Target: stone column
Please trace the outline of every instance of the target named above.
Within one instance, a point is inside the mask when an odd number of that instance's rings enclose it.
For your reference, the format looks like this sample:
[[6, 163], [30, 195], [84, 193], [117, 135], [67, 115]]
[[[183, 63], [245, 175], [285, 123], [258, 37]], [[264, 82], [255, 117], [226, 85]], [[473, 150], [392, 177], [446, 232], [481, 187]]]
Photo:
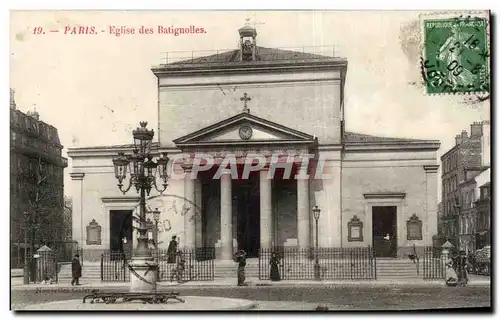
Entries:
[[221, 188], [220, 192], [221, 198], [220, 204], [221, 210], [221, 215], [220, 219], [221, 227], [220, 231], [221, 239], [221, 256], [220, 256], [222, 260], [231, 260], [233, 252], [232, 220], [232, 192], [231, 188], [232, 180], [231, 171], [225, 169], [221, 171]]
[[195, 215], [195, 225], [196, 243], [195, 241], [196, 247], [203, 247], [204, 245], [204, 236], [202, 228], [202, 213], [200, 209], [201, 208], [202, 198], [202, 185], [201, 181], [198, 177], [195, 181], [195, 201], [196, 207], [195, 207], [193, 212]]
[[298, 177], [297, 182], [297, 232], [298, 244], [300, 248], [306, 248], [310, 247], [310, 213], [311, 209], [309, 203], [309, 179], [299, 179]]
[[432, 237], [438, 233], [437, 226], [438, 220], [437, 213], [437, 187], [438, 179], [437, 174], [439, 165], [428, 165], [424, 167], [426, 178], [426, 201], [427, 215], [426, 219], [422, 218], [424, 224], [422, 232], [423, 236], [424, 244], [429, 246], [433, 244]]
[[191, 178], [192, 164], [183, 164], [182, 167], [185, 173], [184, 182], [184, 201], [183, 212], [185, 212], [184, 217], [184, 240], [181, 239], [181, 243], [184, 242], [186, 248], [194, 248], [196, 243], [196, 234], [195, 223], [196, 219], [195, 214], [196, 214], [195, 199], [195, 185], [196, 179]]
[[83, 179], [86, 173], [70, 173], [70, 178], [71, 176], [73, 186], [72, 207], [72, 239], [78, 241], [79, 248], [83, 248], [85, 246], [84, 231], [85, 226], [83, 218]]
[[265, 168], [260, 171], [260, 248], [270, 248], [272, 244], [273, 235], [272, 234], [272, 194], [271, 183], [272, 179], [268, 178], [268, 174], [269, 168]]

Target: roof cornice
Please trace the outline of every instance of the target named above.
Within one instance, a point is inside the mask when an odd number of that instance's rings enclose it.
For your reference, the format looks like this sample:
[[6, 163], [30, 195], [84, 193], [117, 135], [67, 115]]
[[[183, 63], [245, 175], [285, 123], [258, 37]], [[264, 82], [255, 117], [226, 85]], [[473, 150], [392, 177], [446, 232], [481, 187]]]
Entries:
[[368, 151], [411, 151], [420, 150], [437, 151], [440, 147], [440, 142], [436, 140], [422, 140], [418, 141], [391, 141], [369, 142], [349, 142], [344, 144], [344, 149], [347, 151], [357, 151], [361, 152]]
[[[134, 145], [130, 144], [131, 145], [122, 145], [102, 146], [98, 146], [75, 148], [69, 148], [67, 153], [69, 158], [92, 157], [116, 157], [118, 152], [123, 152], [127, 154], [132, 153], [134, 149]], [[159, 146], [157, 142], [154, 142], [151, 147], [151, 155], [157, 155]]]
[[154, 66], [150, 69], [157, 77], [166, 76], [189, 76], [198, 75], [203, 76], [224, 73], [224, 74], [259, 73], [286, 72], [308, 71], [315, 70], [325, 70], [325, 68], [338, 69], [347, 69], [347, 59], [339, 59], [337, 60], [322, 60], [300, 61], [293, 60], [289, 61], [270, 61], [246, 62], [237, 63], [233, 62], [229, 63], [214, 63], [209, 65], [205, 64], [194, 64], [186, 66], [172, 65], [158, 66]]

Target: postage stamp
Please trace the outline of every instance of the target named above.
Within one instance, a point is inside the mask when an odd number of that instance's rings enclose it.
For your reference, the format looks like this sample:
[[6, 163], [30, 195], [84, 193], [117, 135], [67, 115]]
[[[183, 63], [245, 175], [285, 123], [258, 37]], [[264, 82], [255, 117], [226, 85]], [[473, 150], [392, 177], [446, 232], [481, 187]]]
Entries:
[[490, 88], [489, 45], [488, 18], [483, 16], [456, 16], [452, 17], [434, 16], [428, 16], [422, 19], [423, 33], [423, 56], [422, 60], [423, 68], [423, 76], [425, 84], [426, 93], [431, 94], [479, 93], [488, 92]]

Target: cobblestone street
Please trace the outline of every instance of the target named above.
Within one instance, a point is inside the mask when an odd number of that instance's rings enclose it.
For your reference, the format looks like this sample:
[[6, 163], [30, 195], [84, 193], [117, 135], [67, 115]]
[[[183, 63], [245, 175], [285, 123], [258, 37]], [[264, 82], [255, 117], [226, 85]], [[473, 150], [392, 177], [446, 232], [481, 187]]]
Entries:
[[[331, 310], [410, 310], [419, 309], [444, 308], [491, 307], [490, 286], [456, 288], [442, 287], [404, 286], [390, 287], [384, 286], [370, 287], [348, 286], [325, 286], [323, 287], [257, 287], [185, 288], [179, 287], [175, 289], [183, 295], [190, 296], [220, 297], [244, 299], [257, 301], [257, 307], [253, 310], [314, 310], [318, 304], [324, 304]], [[41, 293], [34, 290], [17, 290], [12, 292], [12, 303], [14, 308], [21, 305], [43, 302], [78, 299], [89, 293], [81, 292], [73, 292], [70, 287], [69, 292], [49, 292]], [[109, 292], [126, 291], [127, 287], [120, 288], [114, 287], [105, 290]]]

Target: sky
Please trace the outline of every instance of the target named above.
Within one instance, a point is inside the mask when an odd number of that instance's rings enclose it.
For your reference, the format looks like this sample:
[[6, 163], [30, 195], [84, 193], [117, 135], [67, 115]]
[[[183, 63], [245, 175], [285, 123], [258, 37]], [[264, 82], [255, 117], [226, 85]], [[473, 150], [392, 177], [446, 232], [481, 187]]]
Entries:
[[[42, 120], [57, 127], [65, 153], [68, 148], [132, 143], [132, 130], [144, 119], [157, 128], [157, 83], [150, 67], [161, 63], [164, 52], [236, 49], [239, 41], [238, 28], [244, 25], [246, 17], [255, 23], [258, 32], [257, 45], [266, 47], [338, 46], [338, 54], [348, 59], [348, 67], [345, 94], [346, 130], [373, 135], [441, 140], [438, 157], [454, 146], [454, 136], [463, 130], [469, 130], [472, 122], [490, 119], [490, 100], [472, 104], [473, 96], [459, 95], [426, 95], [422, 85], [419, 64], [421, 40], [419, 12], [409, 11], [274, 11], [205, 11], [201, 12], [105, 11], [19, 11], [11, 13], [10, 38], [10, 86], [14, 89], [17, 108], [25, 112], [36, 109]], [[156, 34], [158, 26], [188, 27], [191, 25], [205, 29], [207, 33], [195, 35]], [[66, 26], [95, 27], [99, 34], [63, 34]], [[65, 172], [65, 194], [71, 197], [71, 158]], [[136, 33], [117, 36], [109, 32], [110, 27], [135, 28]], [[155, 29], [155, 34], [137, 34], [141, 26]], [[46, 34], [33, 34], [40, 30]]]

